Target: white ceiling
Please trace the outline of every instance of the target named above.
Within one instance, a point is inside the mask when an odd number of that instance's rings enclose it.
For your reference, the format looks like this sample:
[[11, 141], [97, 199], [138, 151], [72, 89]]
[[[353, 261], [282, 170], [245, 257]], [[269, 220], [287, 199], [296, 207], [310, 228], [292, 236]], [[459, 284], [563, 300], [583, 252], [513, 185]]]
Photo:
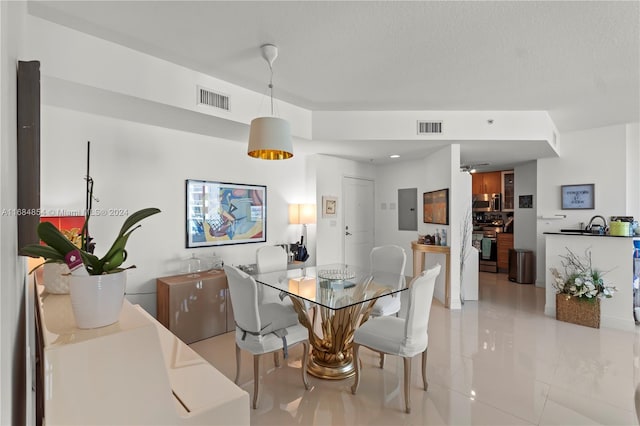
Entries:
[[[311, 110], [547, 110], [560, 132], [638, 121], [640, 114], [640, 1], [353, 1], [193, 1], [62, 1], [29, 2], [30, 13], [260, 92], [265, 92], [269, 72], [258, 47], [265, 43], [277, 44], [280, 54], [274, 66], [275, 96]], [[461, 147], [463, 162], [481, 162], [502, 155], [505, 161], [514, 163], [550, 155], [541, 144], [511, 149], [503, 143], [465, 143]], [[365, 159], [357, 142], [323, 144], [323, 153]], [[397, 141], [400, 154], [415, 155], [425, 150], [423, 141]], [[367, 143], [367, 158], [377, 159], [387, 155], [384, 144]]]

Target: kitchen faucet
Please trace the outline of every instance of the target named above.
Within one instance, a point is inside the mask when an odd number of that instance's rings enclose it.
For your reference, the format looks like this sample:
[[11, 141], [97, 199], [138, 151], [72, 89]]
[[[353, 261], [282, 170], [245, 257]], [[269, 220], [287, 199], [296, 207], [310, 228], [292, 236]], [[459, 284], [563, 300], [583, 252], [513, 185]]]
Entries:
[[591, 231], [593, 221], [595, 220], [593, 219], [599, 218], [602, 220], [603, 224], [603, 231], [606, 231], [606, 225], [607, 227], [606, 220], [603, 216], [597, 215], [596, 215], [592, 217], [588, 223], [585, 229], [585, 231]]

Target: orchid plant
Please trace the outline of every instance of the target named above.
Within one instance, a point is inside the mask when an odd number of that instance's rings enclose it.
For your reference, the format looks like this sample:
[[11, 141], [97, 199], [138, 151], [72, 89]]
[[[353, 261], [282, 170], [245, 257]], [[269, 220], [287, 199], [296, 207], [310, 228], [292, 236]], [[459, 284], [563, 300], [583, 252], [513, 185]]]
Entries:
[[49, 222], [39, 223], [37, 231], [39, 236], [46, 245], [32, 244], [22, 247], [19, 254], [32, 257], [41, 257], [45, 259], [45, 263], [64, 263], [66, 254], [74, 250], [78, 250], [80, 254], [85, 267], [89, 275], [99, 275], [118, 272], [128, 269], [121, 266], [127, 258], [125, 247], [132, 232], [141, 226], [138, 222], [161, 211], [156, 208], [146, 208], [131, 214], [125, 221], [113, 244], [104, 256], [100, 258], [88, 251], [77, 246], [78, 240], [71, 240]]

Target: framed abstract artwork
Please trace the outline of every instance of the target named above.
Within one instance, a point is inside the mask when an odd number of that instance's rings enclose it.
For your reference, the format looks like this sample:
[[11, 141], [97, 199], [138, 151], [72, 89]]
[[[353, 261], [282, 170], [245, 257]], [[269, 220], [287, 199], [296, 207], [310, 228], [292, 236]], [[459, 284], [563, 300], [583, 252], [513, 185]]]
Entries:
[[253, 185], [197, 180], [186, 180], [186, 247], [189, 248], [235, 244], [266, 242], [266, 185]]
[[423, 193], [423, 222], [428, 223], [448, 225], [449, 223], [449, 214], [448, 203], [449, 199], [448, 194], [448, 189], [439, 190]]

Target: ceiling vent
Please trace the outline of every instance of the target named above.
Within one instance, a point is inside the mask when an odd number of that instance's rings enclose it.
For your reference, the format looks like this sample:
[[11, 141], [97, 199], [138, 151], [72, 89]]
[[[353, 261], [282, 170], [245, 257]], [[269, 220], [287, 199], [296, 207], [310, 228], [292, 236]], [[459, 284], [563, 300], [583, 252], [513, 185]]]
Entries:
[[229, 97], [227, 96], [199, 86], [197, 86], [198, 91], [197, 96], [197, 105], [204, 105], [227, 111], [230, 111]]
[[442, 134], [442, 121], [417, 121], [417, 135], [432, 134]]

